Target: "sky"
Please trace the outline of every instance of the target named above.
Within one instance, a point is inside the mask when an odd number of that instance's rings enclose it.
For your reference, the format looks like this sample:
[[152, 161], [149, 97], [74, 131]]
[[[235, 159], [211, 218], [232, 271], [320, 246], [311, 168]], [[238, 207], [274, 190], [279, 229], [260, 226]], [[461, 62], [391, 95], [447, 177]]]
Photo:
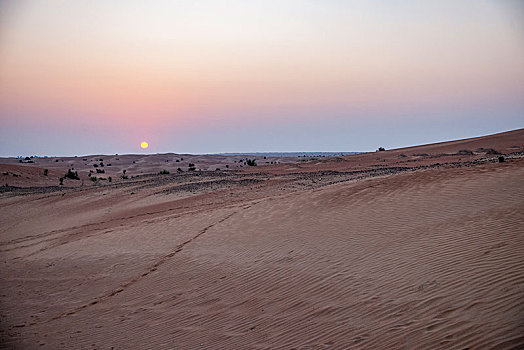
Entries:
[[[482, 135], [524, 127], [524, 2], [517, 0], [389, 0], [307, 0], [170, 1], [102, 0], [0, 0], [0, 156], [35, 155], [71, 155], [127, 153], [197, 153], [299, 151], [371, 151], [380, 147], [392, 148]], [[147, 150], [139, 148], [142, 141], [150, 143]]]

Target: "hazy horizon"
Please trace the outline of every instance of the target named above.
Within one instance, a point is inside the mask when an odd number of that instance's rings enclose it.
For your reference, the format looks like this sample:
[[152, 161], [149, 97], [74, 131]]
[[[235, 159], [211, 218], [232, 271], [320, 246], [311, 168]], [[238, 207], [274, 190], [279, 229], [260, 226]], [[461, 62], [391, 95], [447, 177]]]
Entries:
[[[139, 2], [8, 0], [0, 3], [0, 156], [159, 153], [187, 153], [196, 154], [252, 152], [370, 152], [381, 146], [389, 149], [486, 135], [524, 127], [524, 3], [515, 0], [383, 2], [327, 0], [322, 2], [293, 0], [282, 2], [246, 1], [159, 1]], [[150, 143], [148, 150], [139, 149], [142, 141]]]

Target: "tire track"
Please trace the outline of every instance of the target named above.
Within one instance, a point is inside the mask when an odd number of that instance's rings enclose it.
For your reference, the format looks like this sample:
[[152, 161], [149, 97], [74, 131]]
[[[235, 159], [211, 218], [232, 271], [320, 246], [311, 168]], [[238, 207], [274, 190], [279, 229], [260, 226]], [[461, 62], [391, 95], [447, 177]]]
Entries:
[[[210, 229], [235, 215], [239, 211], [236, 211], [227, 215], [218, 221], [212, 224], [207, 226], [201, 230], [194, 236], [180, 244], [171, 252], [163, 256], [147, 268], [144, 272], [125, 282], [121, 283], [119, 287], [101, 296], [97, 297], [86, 303], [71, 310], [61, 313], [39, 322], [32, 322], [28, 325], [35, 325], [45, 323], [73, 315], [82, 310], [105, 301], [121, 293], [131, 286], [138, 282], [152, 273], [174, 256], [183, 250], [185, 246], [189, 244], [204, 234]], [[242, 209], [247, 209], [251, 206], [247, 206]]]

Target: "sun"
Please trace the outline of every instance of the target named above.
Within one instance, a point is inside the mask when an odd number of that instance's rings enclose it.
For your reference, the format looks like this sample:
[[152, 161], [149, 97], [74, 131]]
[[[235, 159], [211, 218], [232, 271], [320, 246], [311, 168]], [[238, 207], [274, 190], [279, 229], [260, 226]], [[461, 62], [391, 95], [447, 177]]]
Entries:
[[141, 142], [140, 147], [143, 149], [149, 148], [147, 147], [149, 146], [147, 142]]

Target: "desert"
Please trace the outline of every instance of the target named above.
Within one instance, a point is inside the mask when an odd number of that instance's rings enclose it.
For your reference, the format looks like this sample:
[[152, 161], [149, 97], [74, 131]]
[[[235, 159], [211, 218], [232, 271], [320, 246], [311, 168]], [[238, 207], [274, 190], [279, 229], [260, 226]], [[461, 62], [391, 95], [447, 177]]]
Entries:
[[[256, 167], [243, 164], [254, 156], [152, 154], [0, 159], [1, 180], [0, 201], [0, 344], [5, 349], [390, 349], [516, 349], [524, 347], [524, 128], [487, 136], [397, 149], [329, 157], [256, 157]], [[79, 177], [59, 180], [69, 169]]]

